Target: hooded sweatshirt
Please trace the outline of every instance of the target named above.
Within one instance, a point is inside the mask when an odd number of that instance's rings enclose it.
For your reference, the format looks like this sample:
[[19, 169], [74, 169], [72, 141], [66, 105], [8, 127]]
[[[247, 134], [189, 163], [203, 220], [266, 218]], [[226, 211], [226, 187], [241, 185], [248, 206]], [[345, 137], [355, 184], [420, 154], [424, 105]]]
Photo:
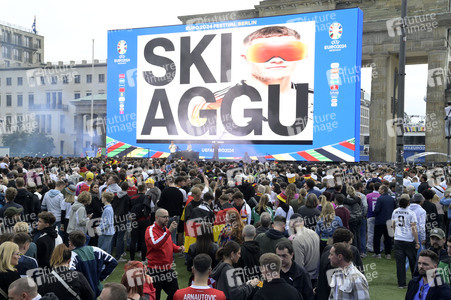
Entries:
[[246, 300], [251, 293], [252, 293], [252, 289], [251, 285], [245, 283], [244, 279], [237, 271], [232, 271], [232, 278], [234, 282], [233, 286], [229, 283], [227, 273], [228, 271], [234, 268], [230, 265], [221, 261], [213, 270], [211, 276], [216, 282], [216, 289], [223, 291], [225, 295], [227, 300]]
[[84, 205], [76, 201], [75, 202], [72, 206], [71, 210], [67, 229], [67, 233], [71, 233], [73, 231], [77, 230], [81, 231], [86, 234], [87, 232], [87, 225], [89, 221], [89, 219], [87, 215], [86, 209]]
[[238, 266], [242, 268], [246, 268], [250, 272], [245, 272], [245, 280], [246, 282], [251, 279], [261, 274], [259, 267], [259, 259], [262, 254], [260, 248], [259, 243], [254, 240], [252, 241], [245, 241], [241, 246], [241, 256], [238, 262]]
[[42, 202], [42, 207], [41, 205], [42, 210], [46, 210], [54, 215], [56, 219], [56, 223], [61, 222], [61, 213], [62, 207], [64, 207], [63, 203], [64, 201], [64, 195], [58, 190], [54, 189], [52, 190], [51, 190], [46, 193]]
[[260, 247], [262, 254], [269, 253], [275, 253], [276, 251], [276, 244], [282, 241], [288, 241], [288, 239], [284, 236], [284, 232], [279, 231], [272, 228], [267, 231], [267, 232], [259, 234], [255, 239], [258, 243]]
[[43, 268], [46, 267], [50, 267], [50, 258], [55, 247], [55, 240], [58, 235], [55, 226], [50, 226], [43, 229], [40, 236], [36, 241], [37, 251], [37, 259], [39, 267]]
[[127, 223], [126, 222], [126, 216], [130, 209], [130, 203], [131, 201], [129, 195], [128, 197], [127, 191], [123, 191], [122, 190], [118, 191], [116, 197], [115, 195], [111, 204], [113, 208], [115, 219], [114, 221], [115, 225], [119, 225]]

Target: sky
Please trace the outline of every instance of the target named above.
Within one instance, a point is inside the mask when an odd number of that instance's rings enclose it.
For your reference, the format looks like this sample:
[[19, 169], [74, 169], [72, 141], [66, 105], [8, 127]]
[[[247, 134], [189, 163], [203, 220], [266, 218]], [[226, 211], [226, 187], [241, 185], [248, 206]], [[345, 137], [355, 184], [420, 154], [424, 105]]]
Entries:
[[[134, 0], [124, 1], [112, 0], [108, 1], [82, 0], [74, 2], [51, 0], [23, 0], [19, 1], [1, 1], [0, 23], [11, 23], [31, 30], [34, 18], [36, 15], [36, 27], [39, 35], [44, 35], [44, 58], [46, 62], [92, 60], [92, 42], [94, 38], [94, 59], [107, 60], [107, 30], [182, 24], [176, 16], [250, 9], [259, 4], [260, 0], [231, 0], [227, 1], [207, 0], [180, 0], [148, 1]], [[406, 66], [406, 80], [405, 109], [407, 114], [424, 115], [426, 106], [424, 99], [426, 93], [427, 65]], [[362, 70], [362, 87], [366, 92], [371, 92], [371, 70]]]

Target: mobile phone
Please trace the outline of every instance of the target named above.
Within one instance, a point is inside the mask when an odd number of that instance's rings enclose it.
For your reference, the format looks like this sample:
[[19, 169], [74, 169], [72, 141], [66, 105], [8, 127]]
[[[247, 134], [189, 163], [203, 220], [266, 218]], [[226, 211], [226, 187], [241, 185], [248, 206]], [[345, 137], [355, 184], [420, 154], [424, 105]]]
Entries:
[[199, 172], [202, 173], [203, 173], [203, 169], [201, 168], [199, 168]]
[[218, 179], [221, 180], [222, 180], [222, 176], [219, 176]]

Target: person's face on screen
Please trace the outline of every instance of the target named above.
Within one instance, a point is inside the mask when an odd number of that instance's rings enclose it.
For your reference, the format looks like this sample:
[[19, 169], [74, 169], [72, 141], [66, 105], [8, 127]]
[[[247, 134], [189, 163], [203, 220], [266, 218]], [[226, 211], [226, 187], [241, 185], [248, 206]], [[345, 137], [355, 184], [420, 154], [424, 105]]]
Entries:
[[273, 37], [256, 39], [251, 42], [248, 49], [256, 49], [252, 46], [261, 48], [260, 51], [268, 53], [269, 52], [264, 50], [264, 46], [272, 46], [272, 51], [274, 51], [274, 46], [278, 46], [281, 52], [273, 53], [274, 55], [260, 59], [260, 61], [265, 60], [264, 62], [255, 62], [256, 58], [252, 59], [249, 54], [243, 55], [250, 67], [250, 71], [252, 76], [262, 82], [269, 82], [291, 77], [296, 68], [298, 61], [291, 61], [284, 57], [284, 47], [292, 42], [297, 42], [298, 40], [293, 36], [282, 36], [280, 37]]

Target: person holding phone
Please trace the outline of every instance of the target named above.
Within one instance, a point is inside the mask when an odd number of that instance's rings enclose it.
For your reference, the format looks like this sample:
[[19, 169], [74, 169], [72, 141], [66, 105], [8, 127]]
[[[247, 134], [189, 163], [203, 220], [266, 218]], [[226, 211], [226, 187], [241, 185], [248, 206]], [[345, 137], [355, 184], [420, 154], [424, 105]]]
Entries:
[[178, 246], [171, 240], [171, 234], [176, 230], [178, 225], [176, 221], [172, 221], [168, 228], [167, 228], [169, 221], [169, 214], [167, 210], [161, 208], [156, 211], [156, 218], [155, 223], [146, 229], [145, 238], [147, 249], [147, 254], [148, 274], [152, 277], [152, 281], [156, 290], [156, 300], [159, 300], [161, 295], [161, 290], [164, 290], [168, 295], [167, 299], [172, 300], [175, 292], [179, 289], [176, 272], [173, 269], [173, 253], [177, 252], [181, 253], [184, 252], [184, 246]]

